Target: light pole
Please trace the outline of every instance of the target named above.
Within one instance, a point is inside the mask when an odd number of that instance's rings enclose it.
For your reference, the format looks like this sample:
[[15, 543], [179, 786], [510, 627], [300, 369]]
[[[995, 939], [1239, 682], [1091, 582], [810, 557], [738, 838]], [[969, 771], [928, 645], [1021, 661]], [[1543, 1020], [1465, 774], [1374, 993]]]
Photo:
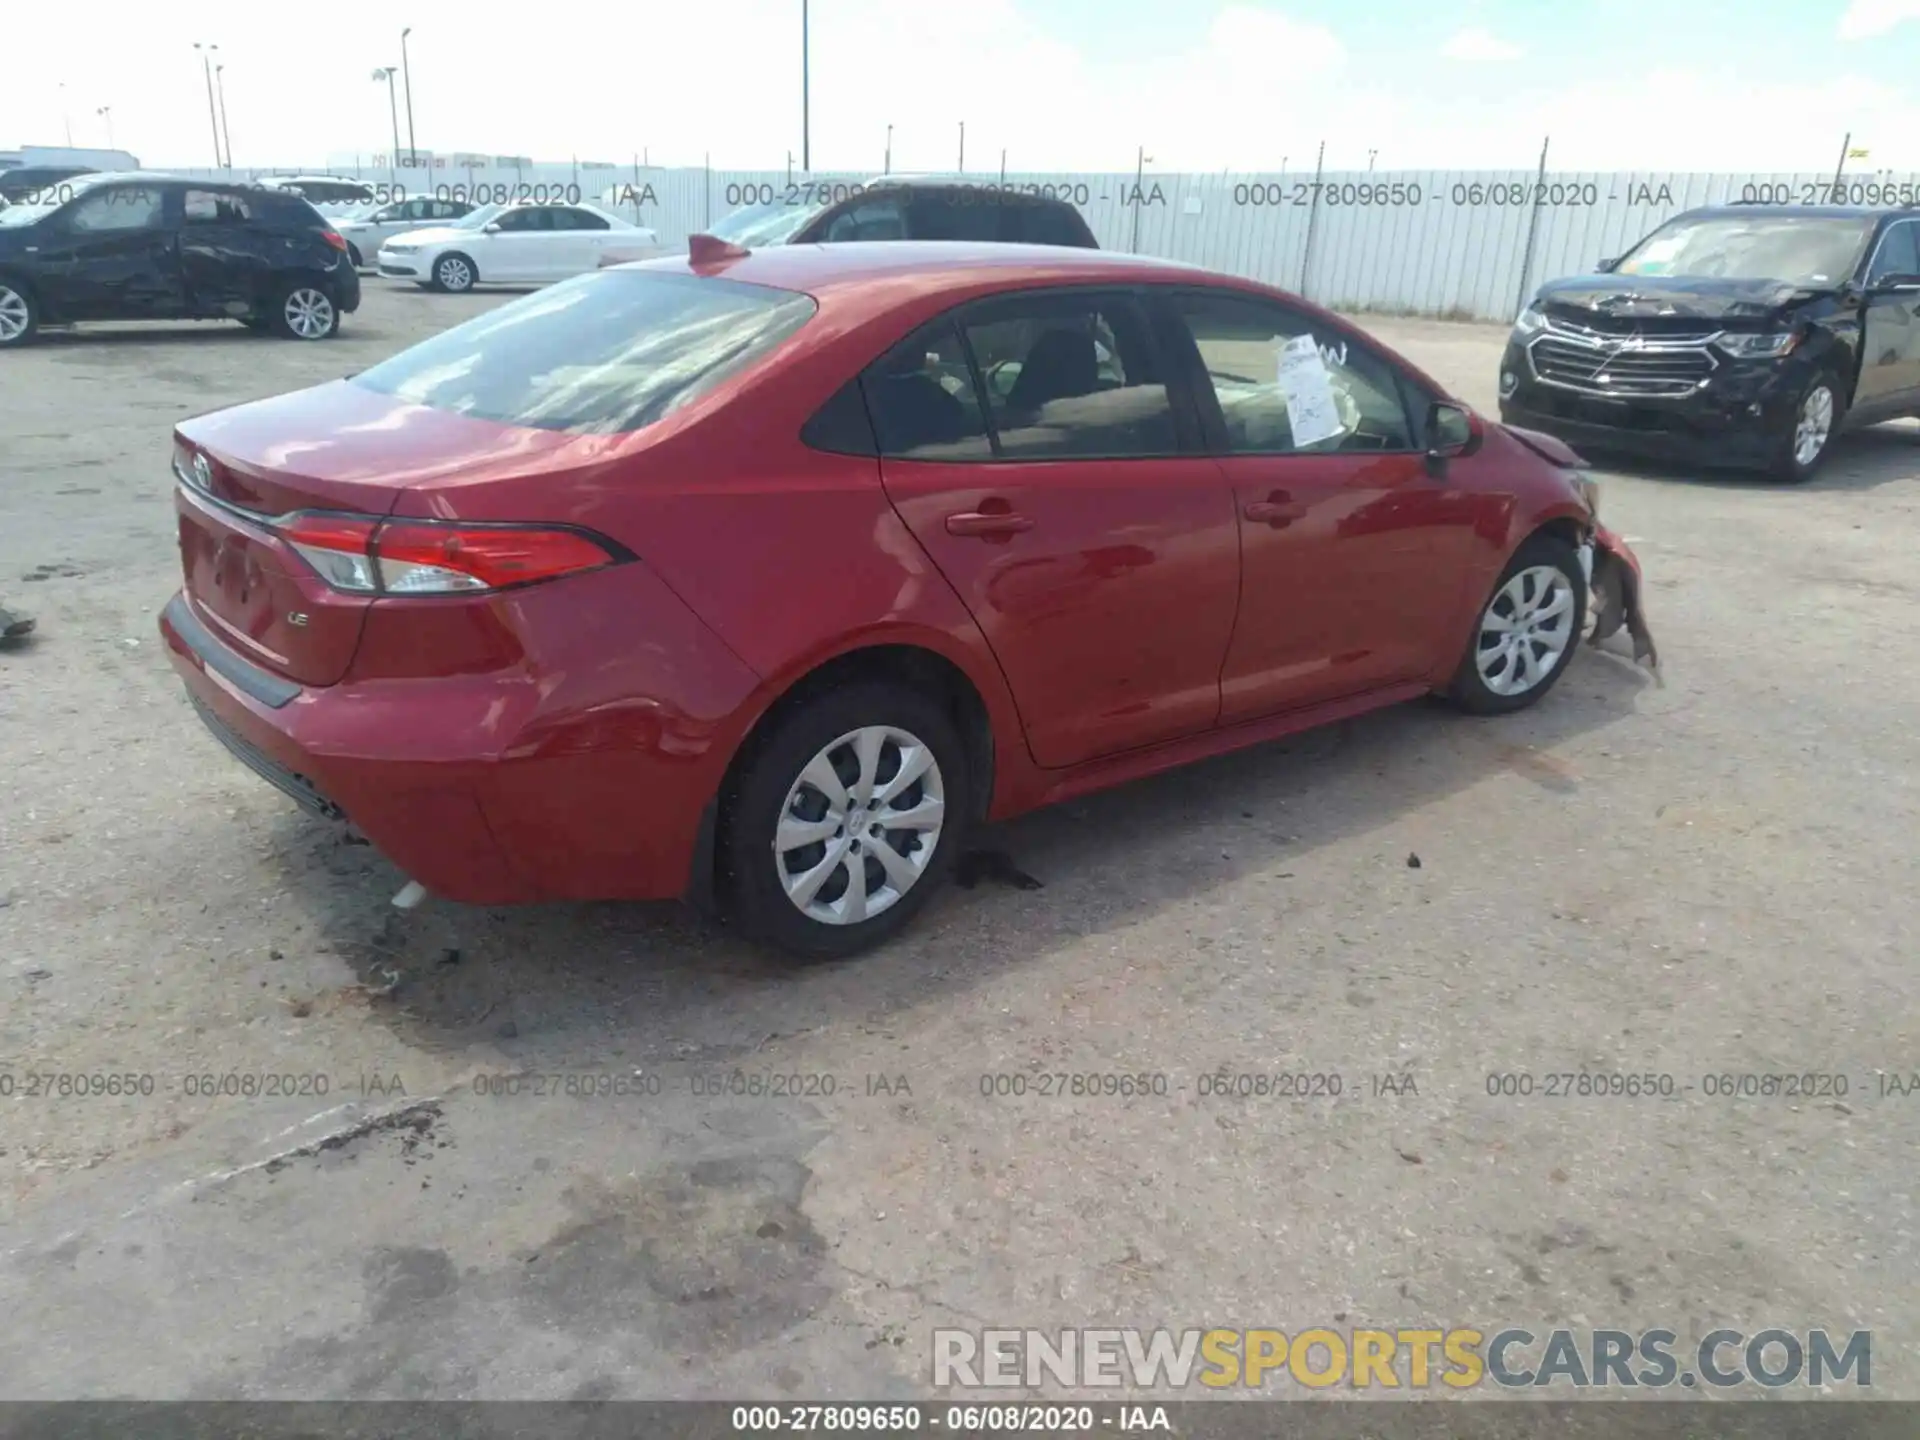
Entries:
[[958, 173], [964, 174], [965, 132], [965, 123], [963, 119], [959, 124]]
[[1368, 163], [1368, 170], [1370, 173], [1374, 170], [1376, 157], [1378, 153], [1377, 149], [1369, 149], [1368, 154], [1369, 158]]
[[218, 101], [220, 128], [224, 139], [226, 155], [226, 165], [230, 171], [233, 167], [233, 158], [230, 135], [224, 100], [223, 64], [215, 67], [215, 78]]
[[96, 113], [104, 120], [109, 150], [113, 147], [113, 134], [111, 120], [111, 106], [103, 106], [98, 108]]
[[883, 174], [890, 174], [891, 146], [891, 139], [893, 128], [893, 124], [888, 124], [886, 128], [886, 142], [883, 163]]
[[802, 173], [810, 173], [810, 126], [809, 7], [808, 0], [802, 0], [802, 97], [803, 119], [802, 142]]
[[411, 32], [411, 27], [405, 27], [401, 34], [403, 62], [402, 70], [408, 120], [408, 148], [410, 169], [418, 164], [413, 115], [411, 100], [410, 69], [407, 46], [407, 39]]
[[372, 73], [372, 79], [376, 82], [385, 81], [389, 93], [390, 113], [392, 124], [393, 144], [389, 168], [395, 168], [398, 164], [399, 140], [397, 103], [391, 79], [399, 67], [376, 67]]
[[211, 67], [212, 63], [211, 56], [218, 51], [217, 45], [204, 45], [200, 42], [194, 42], [194, 49], [201, 54], [208, 98], [210, 125], [215, 145], [216, 159], [215, 169], [223, 168], [221, 158], [221, 139], [216, 110]]
[[59, 89], [67, 147], [71, 149], [73, 144], [70, 117], [67, 104], [66, 86], [64, 82], [60, 82]]

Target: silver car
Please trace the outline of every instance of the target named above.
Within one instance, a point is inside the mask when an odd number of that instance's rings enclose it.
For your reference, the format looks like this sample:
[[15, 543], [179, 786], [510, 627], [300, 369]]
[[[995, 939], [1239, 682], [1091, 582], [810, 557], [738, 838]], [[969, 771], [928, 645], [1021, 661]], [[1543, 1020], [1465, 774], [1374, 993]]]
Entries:
[[467, 202], [416, 197], [380, 206], [366, 207], [357, 215], [336, 220], [335, 227], [348, 244], [350, 261], [358, 268], [374, 268], [380, 247], [385, 241], [412, 230], [447, 224], [472, 212], [475, 207]]

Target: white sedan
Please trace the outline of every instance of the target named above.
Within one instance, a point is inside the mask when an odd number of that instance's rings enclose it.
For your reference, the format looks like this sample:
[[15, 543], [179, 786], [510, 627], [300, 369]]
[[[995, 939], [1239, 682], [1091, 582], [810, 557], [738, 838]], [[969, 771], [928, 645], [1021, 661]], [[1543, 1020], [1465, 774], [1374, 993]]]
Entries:
[[412, 281], [425, 287], [461, 292], [479, 283], [546, 283], [597, 270], [602, 254], [611, 249], [629, 259], [662, 253], [654, 232], [591, 204], [524, 204], [484, 206], [450, 225], [406, 232], [387, 241], [378, 249], [378, 274]]

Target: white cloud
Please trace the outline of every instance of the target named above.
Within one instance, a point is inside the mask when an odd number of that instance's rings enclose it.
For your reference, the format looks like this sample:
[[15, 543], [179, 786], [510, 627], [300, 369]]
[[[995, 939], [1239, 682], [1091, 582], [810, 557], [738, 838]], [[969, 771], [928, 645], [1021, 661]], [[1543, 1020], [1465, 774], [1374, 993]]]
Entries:
[[1484, 27], [1468, 27], [1456, 33], [1442, 46], [1440, 52], [1444, 57], [1465, 62], [1503, 62], [1518, 59], [1523, 53], [1519, 47], [1499, 38]]
[[1840, 39], [1850, 41], [1869, 38], [1886, 33], [1905, 20], [1920, 20], [1920, 0], [1852, 0], [1840, 20], [1838, 34]]

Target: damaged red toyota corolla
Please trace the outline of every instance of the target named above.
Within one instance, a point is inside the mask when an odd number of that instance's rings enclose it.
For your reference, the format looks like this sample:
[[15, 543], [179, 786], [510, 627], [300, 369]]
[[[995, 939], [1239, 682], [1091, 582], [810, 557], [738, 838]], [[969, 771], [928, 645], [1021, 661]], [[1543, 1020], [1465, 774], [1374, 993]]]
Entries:
[[174, 458], [185, 583], [160, 626], [201, 718], [238, 757], [312, 810], [348, 819], [428, 892], [465, 902], [684, 897], [731, 914], [751, 934], [809, 957], [849, 954], [899, 931], [940, 884], [970, 826], [1434, 690], [1481, 714], [1537, 701], [1572, 659], [1595, 591], [1602, 629], [1628, 625], [1645, 644], [1636, 560], [1595, 518], [1593, 492], [1565, 447], [1473, 416], [1414, 368], [1328, 313], [1252, 283], [1138, 258], [1033, 247], [894, 243], [743, 251], [700, 239], [689, 256], [600, 271], [505, 305], [346, 380], [193, 419], [177, 429]]

